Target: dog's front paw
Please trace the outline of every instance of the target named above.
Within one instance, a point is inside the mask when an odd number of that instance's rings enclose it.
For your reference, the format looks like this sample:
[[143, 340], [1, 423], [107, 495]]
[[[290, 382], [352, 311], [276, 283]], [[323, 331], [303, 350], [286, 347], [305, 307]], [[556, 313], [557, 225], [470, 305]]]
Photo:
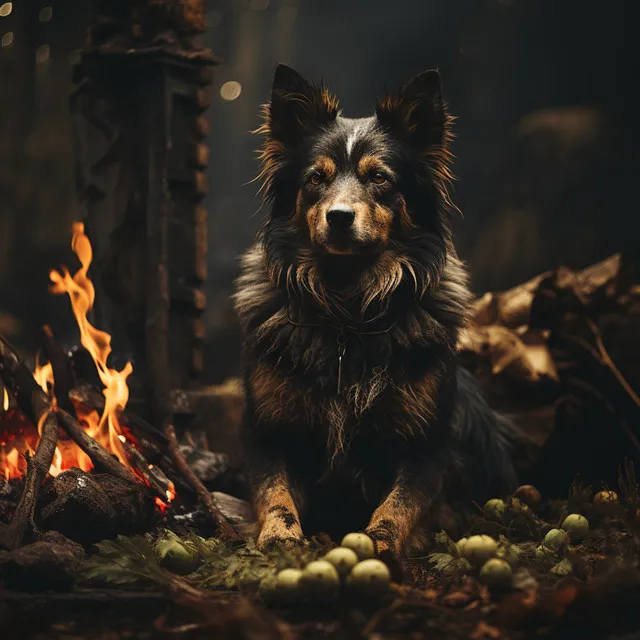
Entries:
[[256, 545], [260, 551], [267, 551], [279, 547], [291, 548], [303, 543], [303, 537], [302, 530], [297, 520], [293, 522], [280, 512], [274, 511], [268, 519], [264, 523], [258, 537]]
[[264, 537], [260, 536], [256, 544], [258, 550], [264, 553], [280, 549], [293, 549], [303, 545], [304, 541], [303, 538], [288, 537], [284, 538], [275, 536]]
[[365, 530], [365, 533], [370, 537], [374, 544], [374, 552], [376, 557], [387, 565], [391, 573], [392, 581], [401, 583], [405, 581], [406, 575], [403, 562], [400, 551], [396, 548], [395, 541], [390, 535], [388, 530], [379, 528]]
[[363, 532], [373, 541], [375, 554], [377, 557], [388, 552], [395, 553], [396, 549], [396, 542], [394, 534], [387, 526], [380, 526], [376, 527], [370, 527]]

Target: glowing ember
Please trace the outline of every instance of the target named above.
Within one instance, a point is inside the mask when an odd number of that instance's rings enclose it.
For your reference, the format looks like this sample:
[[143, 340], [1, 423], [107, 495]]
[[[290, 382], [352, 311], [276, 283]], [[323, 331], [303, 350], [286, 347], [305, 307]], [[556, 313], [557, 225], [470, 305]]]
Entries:
[[25, 453], [33, 453], [38, 441], [38, 435], [36, 429], [28, 419], [20, 412], [14, 409], [10, 409], [1, 415], [0, 422], [0, 478], [7, 481], [21, 478], [26, 470], [26, 464]]
[[[167, 510], [170, 502], [172, 502], [176, 495], [175, 487], [172, 481], [170, 481], [166, 491], [167, 501], [165, 502], [158, 497], [155, 498], [155, 503], [160, 512], [163, 513]], [[150, 470], [153, 465], [150, 465]]]

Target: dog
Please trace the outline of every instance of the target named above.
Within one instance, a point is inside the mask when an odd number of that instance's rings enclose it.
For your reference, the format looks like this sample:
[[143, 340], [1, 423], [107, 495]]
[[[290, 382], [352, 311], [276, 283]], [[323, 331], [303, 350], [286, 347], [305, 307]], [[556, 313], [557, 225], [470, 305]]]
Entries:
[[270, 213], [253, 246], [244, 254], [233, 300], [244, 333], [243, 370], [247, 400], [242, 438], [259, 525], [258, 546], [261, 550], [278, 543], [296, 544], [312, 533], [324, 532], [336, 538], [350, 531], [364, 531], [373, 539], [378, 556], [402, 557], [415, 534], [425, 529], [438, 505], [502, 494], [514, 486], [515, 476], [510, 456], [509, 424], [487, 405], [473, 377], [458, 364], [456, 346], [472, 300], [465, 267], [457, 255], [452, 239], [451, 216], [455, 208], [450, 199], [452, 120], [443, 100], [438, 71], [425, 71], [393, 94], [379, 99], [373, 116], [357, 119], [342, 117], [337, 99], [322, 85], [314, 85], [286, 65], [277, 66], [270, 100], [263, 113], [260, 181]]

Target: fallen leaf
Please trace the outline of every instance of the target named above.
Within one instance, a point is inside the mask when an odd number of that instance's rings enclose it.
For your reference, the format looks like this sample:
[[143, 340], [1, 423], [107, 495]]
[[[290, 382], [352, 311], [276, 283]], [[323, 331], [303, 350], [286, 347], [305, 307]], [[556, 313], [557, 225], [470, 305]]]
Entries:
[[483, 621], [479, 621], [474, 630], [470, 636], [471, 640], [482, 640], [487, 639], [496, 640], [502, 637], [502, 633], [500, 629], [492, 626]]

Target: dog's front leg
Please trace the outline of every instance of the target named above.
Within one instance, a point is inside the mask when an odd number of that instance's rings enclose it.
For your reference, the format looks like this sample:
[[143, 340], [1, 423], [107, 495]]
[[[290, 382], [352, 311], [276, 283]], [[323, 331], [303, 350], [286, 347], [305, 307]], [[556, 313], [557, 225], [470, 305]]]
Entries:
[[378, 556], [390, 555], [394, 557], [399, 556], [408, 538], [415, 527], [427, 513], [434, 502], [425, 490], [424, 483], [415, 476], [409, 473], [400, 473], [391, 491], [374, 512], [367, 528], [366, 532], [374, 542]]
[[303, 539], [299, 513], [300, 493], [295, 490], [286, 466], [282, 463], [276, 463], [263, 466], [262, 472], [254, 485], [254, 500], [260, 528], [257, 543], [258, 549], [265, 549], [277, 543], [294, 544]]

